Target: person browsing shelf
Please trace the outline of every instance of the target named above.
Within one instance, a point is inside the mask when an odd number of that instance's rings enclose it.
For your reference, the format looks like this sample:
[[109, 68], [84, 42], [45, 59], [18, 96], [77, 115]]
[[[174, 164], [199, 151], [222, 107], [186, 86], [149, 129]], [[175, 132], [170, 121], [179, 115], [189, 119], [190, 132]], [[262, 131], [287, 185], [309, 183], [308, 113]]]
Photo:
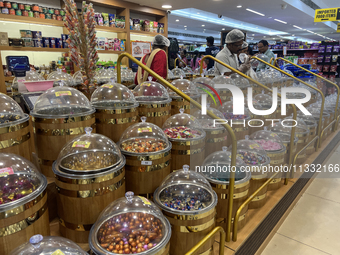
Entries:
[[[258, 47], [259, 53], [266, 55], [268, 57], [268, 61], [266, 62], [270, 63], [269, 62], [273, 57], [275, 60], [275, 56], [273, 52], [269, 49], [269, 45], [268, 41], [264, 40], [262, 40], [258, 43]], [[257, 71], [263, 70], [265, 69], [267, 65], [263, 63], [260, 62], [256, 70]]]

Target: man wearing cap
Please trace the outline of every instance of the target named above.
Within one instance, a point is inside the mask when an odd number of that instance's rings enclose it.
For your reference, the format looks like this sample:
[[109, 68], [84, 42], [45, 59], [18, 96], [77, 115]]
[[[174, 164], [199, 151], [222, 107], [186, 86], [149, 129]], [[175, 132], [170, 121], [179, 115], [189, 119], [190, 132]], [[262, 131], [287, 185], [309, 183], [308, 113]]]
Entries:
[[[156, 35], [153, 40], [152, 45], [152, 49], [151, 53], [145, 55], [142, 59], [142, 63], [148, 67], [159, 75], [165, 79], [167, 79], [168, 69], [168, 62], [166, 53], [166, 49], [170, 46], [170, 42], [167, 38], [162, 35]], [[137, 73], [135, 77], [135, 84], [140, 84], [148, 80], [149, 73], [144, 71], [141, 67], [138, 67], [138, 69]], [[153, 77], [152, 81], [156, 81], [158, 80]]]
[[[227, 44], [225, 48], [217, 54], [216, 58], [221, 61], [238, 70], [242, 72], [242, 73], [246, 73], [250, 68], [250, 64], [248, 60], [248, 62], [241, 65], [239, 65], [238, 59], [237, 55], [242, 48], [245, 36], [243, 32], [237, 29], [234, 29], [227, 34], [226, 39], [226, 44]], [[215, 75], [220, 75], [222, 74], [228, 76], [233, 73], [231, 70], [224, 66], [216, 62], [215, 63]]]

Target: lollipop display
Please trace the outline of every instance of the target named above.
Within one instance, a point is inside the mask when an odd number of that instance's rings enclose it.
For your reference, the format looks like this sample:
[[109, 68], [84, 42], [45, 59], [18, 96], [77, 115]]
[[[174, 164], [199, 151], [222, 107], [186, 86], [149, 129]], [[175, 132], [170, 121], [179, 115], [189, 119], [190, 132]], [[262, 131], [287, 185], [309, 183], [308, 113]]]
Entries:
[[146, 117], [141, 117], [142, 122], [132, 125], [126, 129], [122, 135], [118, 144], [122, 152], [127, 157], [126, 169], [127, 173], [126, 180], [127, 189], [133, 191], [137, 194], [145, 195], [146, 194], [152, 195], [155, 190], [159, 185], [162, 179], [166, 177], [170, 172], [170, 151], [172, 146], [162, 129], [155, 125], [148, 122]]
[[162, 127], [167, 118], [171, 117], [171, 99], [168, 92], [164, 86], [157, 82], [147, 81], [135, 87], [133, 91], [133, 96], [134, 94], [136, 100], [139, 104], [138, 110], [139, 118], [145, 115], [148, 119], [148, 122], [152, 123], [158, 126], [158, 127]]
[[0, 234], [0, 254], [8, 254], [19, 245], [28, 241], [28, 237], [31, 233], [36, 234], [48, 235], [50, 233], [49, 216], [47, 205], [47, 194], [46, 190], [47, 186], [47, 180], [45, 176], [41, 174], [35, 166], [29, 161], [20, 156], [9, 153], [0, 153], [0, 189], [0, 214], [4, 216]]
[[135, 196], [133, 192], [126, 192], [125, 197], [119, 198], [106, 207], [91, 230], [89, 241], [90, 247], [95, 255], [135, 254], [151, 255], [156, 254], [169, 254], [169, 242], [172, 230], [169, 222], [162, 214], [155, 204], [143, 197]]
[[184, 109], [180, 109], [180, 113], [172, 116], [166, 120], [163, 126], [163, 130], [166, 135], [172, 144], [171, 156], [171, 170], [174, 171], [179, 169], [185, 164], [189, 164], [193, 167], [194, 165], [199, 166], [203, 161], [205, 153], [205, 139], [206, 135], [205, 131], [201, 128], [200, 123], [191, 115], [184, 113]]
[[[227, 147], [222, 147], [222, 151], [220, 150], [213, 153], [206, 157], [203, 163], [202, 173], [208, 180], [212, 186], [213, 190], [217, 193], [218, 201], [216, 209], [217, 213], [217, 224], [223, 227], [227, 231], [227, 219], [228, 211], [225, 205], [227, 205], [229, 197], [225, 195], [228, 193], [230, 177], [230, 174], [233, 169], [231, 167], [231, 152], [227, 151]], [[241, 171], [241, 168], [246, 166], [241, 158], [237, 156], [236, 158], [235, 173], [235, 178], [232, 219], [234, 220], [235, 215], [240, 205], [246, 200], [249, 195], [249, 190], [251, 174], [250, 171], [246, 172]], [[238, 224], [238, 229], [241, 229], [245, 225], [247, 218], [248, 205], [241, 212]], [[216, 171], [209, 171], [209, 169], [213, 169]]]
[[[215, 207], [217, 203], [217, 195], [212, 189], [209, 183], [202, 174], [189, 170], [189, 165], [184, 165], [182, 169], [168, 175], [154, 193], [154, 200], [157, 206], [162, 210], [164, 215], [171, 223], [172, 230], [173, 230], [170, 241], [170, 254], [183, 254], [190, 250], [193, 246], [215, 227], [216, 218], [215, 217], [216, 212]], [[214, 243], [210, 241], [198, 251], [201, 253], [208, 251]], [[206, 222], [201, 228], [195, 230], [188, 226], [195, 226], [200, 225], [199, 222]], [[181, 228], [188, 228], [192, 231], [182, 231]]]
[[[183, 108], [185, 113], [191, 114], [190, 113], [193, 106], [190, 102], [187, 101], [172, 90], [168, 88], [168, 91], [170, 96], [172, 100], [171, 105], [171, 115], [177, 114], [179, 110], [179, 109]], [[184, 79], [177, 79], [172, 82], [173, 87], [174, 86], [182, 92], [189, 96], [191, 98], [196, 101], [200, 101], [199, 100], [200, 95], [197, 89], [193, 84], [191, 81]]]

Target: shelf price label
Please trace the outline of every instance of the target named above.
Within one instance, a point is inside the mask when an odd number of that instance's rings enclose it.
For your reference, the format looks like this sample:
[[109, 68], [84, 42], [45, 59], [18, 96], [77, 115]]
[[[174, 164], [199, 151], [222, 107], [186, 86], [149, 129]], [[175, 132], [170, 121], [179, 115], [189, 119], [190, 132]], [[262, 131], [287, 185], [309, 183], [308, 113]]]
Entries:
[[320, 22], [335, 21], [340, 20], [340, 7], [338, 8], [318, 9], [315, 10], [315, 15], [314, 22]]

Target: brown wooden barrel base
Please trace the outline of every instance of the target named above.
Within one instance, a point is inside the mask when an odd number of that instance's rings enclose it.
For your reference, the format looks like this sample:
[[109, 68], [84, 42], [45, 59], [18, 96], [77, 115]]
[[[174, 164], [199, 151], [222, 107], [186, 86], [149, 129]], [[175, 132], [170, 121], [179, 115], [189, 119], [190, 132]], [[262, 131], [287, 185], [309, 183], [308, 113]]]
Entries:
[[205, 158], [211, 154], [218, 151], [221, 151], [223, 146], [227, 146], [227, 135], [228, 133], [226, 129], [221, 129], [223, 130], [205, 130], [206, 132], [206, 137], [205, 154]]
[[137, 120], [141, 122], [140, 118], [144, 116], [147, 117], [146, 122], [152, 123], [158, 126], [158, 127], [162, 128], [164, 123], [171, 115], [171, 105], [170, 103], [167, 103], [163, 104], [140, 104], [138, 108], [138, 116]]
[[[262, 189], [252, 201], [252, 202], [249, 203], [249, 209], [256, 209], [261, 207], [266, 203], [267, 197], [266, 195], [268, 186], [266, 186], [266, 187]], [[265, 174], [263, 175], [253, 175], [251, 180], [250, 181], [249, 196], [251, 195], [267, 181], [267, 175]]]
[[276, 178], [272, 180], [268, 185], [268, 186], [267, 190], [269, 191], [276, 190], [282, 187], [283, 185], [283, 183], [282, 178]]

